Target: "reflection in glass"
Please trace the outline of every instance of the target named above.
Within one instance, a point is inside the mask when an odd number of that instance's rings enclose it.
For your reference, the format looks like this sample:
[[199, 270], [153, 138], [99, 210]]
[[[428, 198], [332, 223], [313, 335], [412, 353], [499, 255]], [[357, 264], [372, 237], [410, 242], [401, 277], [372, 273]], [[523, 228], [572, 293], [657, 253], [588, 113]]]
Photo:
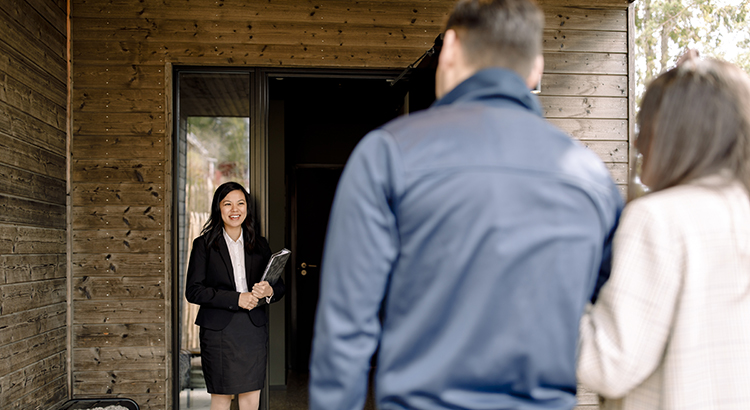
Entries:
[[210, 396], [206, 391], [200, 361], [199, 327], [193, 324], [199, 307], [187, 302], [184, 297], [185, 276], [193, 239], [199, 235], [210, 214], [211, 202], [214, 190], [223, 182], [236, 181], [248, 188], [249, 182], [250, 89], [250, 73], [197, 73], [183, 72], [178, 75], [178, 117], [177, 133], [179, 138], [178, 179], [177, 189], [180, 195], [177, 207], [179, 222], [179, 254], [180, 350], [179, 381], [180, 385], [179, 408], [195, 410], [210, 409]]

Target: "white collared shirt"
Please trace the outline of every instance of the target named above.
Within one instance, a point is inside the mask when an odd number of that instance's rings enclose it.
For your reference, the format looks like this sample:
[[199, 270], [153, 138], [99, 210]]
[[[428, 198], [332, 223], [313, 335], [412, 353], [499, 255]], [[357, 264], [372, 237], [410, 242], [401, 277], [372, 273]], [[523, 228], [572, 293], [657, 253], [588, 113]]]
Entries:
[[237, 292], [244, 293], [249, 291], [247, 283], [245, 266], [244, 242], [242, 233], [239, 237], [237, 241], [232, 240], [225, 230], [223, 230], [224, 239], [226, 241], [234, 273], [234, 278]]

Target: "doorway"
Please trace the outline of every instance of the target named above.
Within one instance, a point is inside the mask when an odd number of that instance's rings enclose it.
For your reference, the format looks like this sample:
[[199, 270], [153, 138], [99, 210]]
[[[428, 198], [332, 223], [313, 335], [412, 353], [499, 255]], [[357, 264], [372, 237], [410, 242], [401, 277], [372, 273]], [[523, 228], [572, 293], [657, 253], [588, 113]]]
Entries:
[[[183, 67], [175, 69], [175, 216], [174, 281], [173, 300], [183, 302], [176, 304], [174, 323], [175, 351], [183, 350], [193, 324], [184, 312], [190, 308], [183, 301], [185, 267], [193, 234], [187, 227], [191, 221], [185, 201], [187, 196], [198, 197], [185, 182], [191, 169], [187, 161], [190, 155], [208, 164], [207, 176], [217, 177], [229, 170], [246, 170], [230, 178], [240, 178], [257, 200], [263, 234], [275, 251], [284, 247], [293, 250], [285, 275], [286, 293], [281, 302], [271, 305], [269, 311], [269, 358], [266, 385], [261, 394], [261, 408], [306, 408], [308, 367], [318, 295], [321, 263], [328, 217], [338, 181], [347, 159], [358, 142], [370, 131], [398, 116], [430, 105], [433, 92], [431, 79], [425, 82], [412, 75], [393, 85], [393, 81], [401, 72], [363, 70], [351, 71], [235, 69], [231, 70], [209, 69], [205, 67]], [[202, 146], [205, 152], [191, 148], [195, 143], [189, 130], [189, 117], [219, 117], [220, 126], [237, 123], [243, 128], [230, 140], [244, 144], [227, 146], [226, 155], [244, 159], [231, 167], [221, 167], [222, 157], [208, 149], [226, 143], [230, 134], [223, 127]], [[174, 398], [181, 408], [197, 409], [197, 393], [182, 383], [175, 383]], [[205, 119], [197, 118], [199, 127], [218, 129]], [[183, 367], [175, 355], [173, 363], [177, 375]], [[200, 353], [190, 351], [192, 363]]]

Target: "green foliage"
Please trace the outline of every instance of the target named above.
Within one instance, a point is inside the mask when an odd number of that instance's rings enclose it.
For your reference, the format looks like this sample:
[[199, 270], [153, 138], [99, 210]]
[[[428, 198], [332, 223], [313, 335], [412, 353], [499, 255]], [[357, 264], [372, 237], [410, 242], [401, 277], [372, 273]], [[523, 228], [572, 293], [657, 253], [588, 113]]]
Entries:
[[750, 0], [638, 0], [635, 5], [636, 42], [635, 40], [637, 91], [637, 102], [639, 106], [645, 86], [657, 75], [673, 66], [679, 56], [689, 48], [697, 48], [703, 56], [710, 56], [723, 59], [737, 64], [750, 72]]

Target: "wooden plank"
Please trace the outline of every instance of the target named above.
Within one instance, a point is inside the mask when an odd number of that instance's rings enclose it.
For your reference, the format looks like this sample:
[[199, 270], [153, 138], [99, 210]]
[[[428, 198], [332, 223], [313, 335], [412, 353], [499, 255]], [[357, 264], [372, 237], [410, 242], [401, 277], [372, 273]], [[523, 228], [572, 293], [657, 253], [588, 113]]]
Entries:
[[[6, 136], [0, 130], [0, 152], [4, 152], [0, 162], [9, 165], [39, 174], [50, 177], [64, 180], [66, 175], [66, 160], [65, 156], [38, 147], [12, 137]], [[0, 124], [2, 121], [2, 104], [0, 104]]]
[[0, 163], [0, 192], [11, 195], [37, 200], [41, 200], [52, 203], [66, 205], [66, 182], [62, 180], [51, 178], [16, 168], [10, 167]]
[[102, 347], [164, 347], [168, 345], [165, 334], [164, 327], [164, 324], [98, 324], [73, 325], [73, 344], [74, 348]]
[[627, 53], [627, 32], [618, 31], [593, 31], [571, 30], [545, 30], [543, 37], [543, 50], [546, 52], [598, 52]]
[[619, 31], [627, 32], [627, 11], [624, 9], [620, 10], [600, 9], [600, 10], [563, 7], [559, 0], [554, 0], [546, 4], [541, 5], [545, 15], [545, 29], [564, 29]]
[[[76, 67], [85, 66], [75, 71], [76, 82], [86, 87], [108, 88], [117, 83], [117, 88], [156, 88], [156, 83], [164, 80], [153, 71], [161, 70], [165, 61], [183, 64], [266, 65], [300, 65], [333, 66], [403, 68], [412, 63], [432, 46], [432, 40], [412, 47], [370, 46], [356, 46], [332, 44], [307, 45], [303, 44], [255, 44], [251, 43], [233, 44], [197, 43], [192, 42], [180, 43], [137, 43], [125, 47], [107, 48], [95, 43], [90, 45], [92, 52], [87, 52], [81, 47], [76, 47], [81, 56], [74, 60]], [[99, 50], [98, 59], [86, 61], [85, 58], [93, 58], [94, 48]], [[112, 65], [108, 66], [95, 65], [105, 60]]]
[[81, 89], [75, 88], [72, 93], [72, 105], [77, 113], [88, 112], [133, 112], [150, 113], [162, 111], [163, 112], [166, 105], [166, 98], [162, 89], [137, 89], [109, 90]]
[[[67, 45], [66, 31], [66, 11], [58, 9], [54, 12], [41, 15], [35, 8], [25, 1], [10, 1], [8, 2], [0, 2], [0, 19], [8, 17], [14, 21], [20, 26], [25, 28], [24, 34], [29, 38], [36, 40], [37, 43], [46, 45], [50, 49], [64, 59]], [[45, 16], [51, 19], [46, 21]], [[57, 27], [55, 23], [62, 24]], [[41, 11], [45, 11], [43, 6]]]
[[[77, 121], [77, 128], [86, 132], [76, 136], [72, 149], [72, 154], [77, 157], [92, 159], [99, 158], [111, 160], [118, 158], [122, 159], [139, 158], [147, 160], [165, 160], [165, 152], [166, 138], [163, 133], [166, 125], [164, 120], [159, 120], [162, 124], [137, 124], [99, 123], [94, 116], [88, 115], [92, 117], [87, 122]], [[111, 117], [117, 118], [128, 118], [128, 114], [110, 115], [110, 119], [104, 119], [104, 114], [96, 114], [102, 117], [102, 121], [110, 121]], [[155, 135], [150, 135], [155, 126], [160, 132]], [[140, 135], [123, 135], [130, 132]], [[106, 128], [110, 126], [117, 127], [114, 129]]]
[[166, 245], [164, 236], [162, 231], [129, 231], [110, 229], [112, 230], [80, 231], [73, 232], [73, 249], [75, 253], [106, 253], [110, 252], [115, 253], [160, 253], [165, 252]]
[[548, 52], [544, 53], [545, 65], [545, 73], [588, 74], [604, 74], [627, 75], [627, 54], [595, 53], [554, 53]]
[[64, 402], [68, 400], [67, 377], [63, 376], [55, 379], [47, 385], [36, 390], [14, 401], [4, 408], [8, 410], [41, 409], [56, 409], [61, 407]]
[[42, 68], [37, 66], [24, 55], [12, 48], [4, 42], [0, 42], [0, 70], [7, 75], [16, 79], [56, 104], [62, 106], [66, 106], [67, 94], [66, 78], [55, 78]]
[[40, 255], [0, 255], [0, 284], [4, 283], [7, 284], [27, 282], [62, 278], [66, 277], [67, 265], [66, 254], [44, 254]]
[[75, 370], [82, 371], [113, 370], [132, 370], [166, 368], [167, 364], [167, 354], [166, 347], [110, 347], [98, 346], [89, 348], [74, 348], [72, 355], [72, 365]]
[[64, 105], [59, 105], [42, 94], [37, 92], [32, 88], [0, 70], [0, 101], [22, 112], [56, 130], [64, 130], [66, 125], [66, 109]]
[[25, 56], [37, 66], [43, 69], [55, 78], [62, 79], [66, 77], [67, 69], [67, 65], [65, 55], [67, 49], [64, 48], [57, 50], [52, 49], [41, 43], [35, 39], [20, 25], [4, 12], [0, 11], [0, 37], [4, 42], [12, 47]]
[[613, 180], [617, 184], [627, 184], [629, 180], [628, 177], [628, 164], [624, 163], [604, 163], [609, 170]]
[[225, 0], [219, 3], [213, 2], [194, 3], [187, 0], [174, 0], [139, 2], [119, 1], [102, 2], [94, 0], [74, 0], [72, 4], [72, 14], [74, 18], [107, 18], [113, 16], [128, 18], [163, 19], [174, 15], [179, 9], [179, 17], [188, 20], [212, 20], [237, 21], [246, 24], [255, 20], [285, 22], [314, 22], [332, 24], [344, 24], [401, 25], [440, 26], [455, 2], [444, 0], [440, 2], [422, 3], [420, 8], [410, 4], [374, 1], [341, 2], [334, 0], [325, 0], [313, 3], [294, 0], [277, 0], [272, 3], [262, 2], [249, 2], [241, 0]]
[[0, 100], [0, 135], [5, 134], [32, 146], [28, 149], [42, 149], [60, 156], [64, 156], [66, 140], [66, 136], [64, 130], [64, 121], [62, 126], [56, 127], [39, 120], [15, 107], [8, 104]]
[[550, 122], [575, 138], [583, 140], [617, 140], [628, 141], [628, 124], [627, 120], [610, 120], [588, 119], [549, 119]]
[[65, 302], [59, 303], [33, 309], [28, 309], [12, 314], [4, 314], [0, 316], [0, 346], [13, 343], [58, 329], [65, 328], [67, 316], [67, 307]]
[[156, 370], [145, 370], [131, 371], [123, 370], [101, 371], [73, 371], [73, 391], [74, 395], [85, 394], [95, 394], [99, 395], [120, 394], [126, 395], [135, 394], [162, 393], [166, 392], [166, 375], [167, 373], [165, 369], [158, 369]]
[[72, 257], [72, 272], [74, 277], [91, 276], [110, 276], [114, 275], [129, 276], [152, 276], [163, 277], [166, 266], [161, 254], [137, 254], [133, 253], [123, 254], [89, 254], [75, 253]]
[[[162, 43], [166, 42], [226, 44], [254, 43], [263, 44], [319, 44], [324, 43], [354, 45], [380, 45], [419, 46], [425, 43], [432, 44], [442, 28], [437, 26], [428, 28], [421, 26], [355, 24], [357, 23], [337, 24], [310, 22], [283, 22], [260, 20], [254, 20], [247, 25], [234, 21], [202, 19], [198, 20], [181, 20], [169, 18], [156, 20], [118, 18], [105, 20], [111, 24], [106, 24], [100, 19], [81, 19], [73, 27], [72, 37], [78, 46], [83, 42], [98, 41], [136, 43], [147, 42]], [[86, 59], [85, 53], [80, 53]]]
[[67, 0], [50, 0], [52, 1], [35, 2], [31, 2], [31, 7], [38, 13], [58, 31], [62, 33], [66, 34], [67, 22]]
[[64, 254], [66, 251], [66, 232], [62, 229], [54, 229], [30, 227], [25, 227], [13, 225], [6, 225], [0, 224], [0, 254]]
[[[154, 117], [157, 115], [142, 114], [118, 114], [110, 115], [87, 113], [86, 119], [77, 121], [76, 129], [85, 131], [75, 137], [72, 149], [72, 153], [77, 157], [93, 159], [98, 158], [122, 158], [164, 159], [165, 153], [166, 138], [163, 133], [166, 125], [164, 119], [159, 119], [160, 123], [121, 124], [113, 121], [120, 119], [127, 121], [128, 116], [134, 118], [138, 115]], [[156, 127], [160, 132], [155, 135], [150, 134]]]
[[165, 196], [165, 190], [163, 185], [151, 183], [115, 183], [111, 184], [95, 183], [85, 183], [81, 182], [74, 185], [71, 195], [73, 206], [110, 205], [118, 205], [139, 204], [145, 206], [159, 206], [163, 205], [162, 200]]
[[73, 161], [71, 173], [73, 185], [79, 181], [83, 182], [110, 181], [114, 184], [127, 183], [154, 183], [161, 184], [165, 183], [163, 161], [153, 160], [108, 160], [104, 161], [98, 160], [78, 159]]
[[[163, 277], [141, 277], [86, 277], [76, 278], [73, 283], [73, 293], [72, 297], [76, 300], [109, 300], [140, 299], [163, 300], [165, 291]], [[153, 322], [152, 318], [142, 317], [143, 321], [134, 323], [142, 323]], [[74, 314], [79, 311], [79, 306], [74, 306]], [[104, 318], [96, 322], [102, 323]]]
[[16, 223], [40, 227], [63, 229], [66, 227], [66, 206], [41, 202], [8, 196], [0, 194], [0, 223]]
[[0, 285], [0, 295], [2, 295], [2, 300], [0, 300], [0, 312], [5, 315], [59, 303], [66, 301], [66, 280], [63, 278], [25, 283]]
[[26, 339], [0, 346], [0, 375], [5, 375], [17, 369], [22, 368], [51, 356], [65, 351], [66, 347], [66, 338], [67, 330], [64, 328], [59, 328], [44, 333], [38, 334]]
[[613, 97], [627, 97], [627, 76], [613, 75], [577, 75], [555, 74], [546, 74], [542, 76], [541, 93], [542, 96], [560, 96], [571, 95], [590, 96]]
[[595, 152], [605, 163], [627, 163], [628, 159], [628, 146], [627, 142], [599, 141], [582, 141], [583, 145]]
[[77, 300], [73, 305], [73, 319], [75, 324], [98, 323], [128, 324], [139, 323], [164, 323], [170, 313], [165, 310], [165, 303], [162, 295], [162, 299], [144, 300], [113, 300], [109, 301], [85, 300]]
[[549, 5], [572, 7], [577, 7], [596, 10], [599, 9], [606, 9], [611, 8], [623, 10], [627, 9], [630, 0], [537, 0], [538, 4], [542, 7]]
[[624, 98], [596, 97], [569, 97], [541, 96], [539, 98], [545, 117], [550, 118], [595, 118], [618, 119], [627, 119], [628, 112], [627, 108], [628, 100]]
[[164, 230], [164, 222], [163, 207], [141, 206], [113, 206], [107, 205], [105, 208], [88, 206], [86, 207], [73, 207], [72, 224], [74, 230], [99, 229], [125, 229], [148, 230]]
[[107, 57], [99, 50], [97, 64], [83, 64], [74, 58], [73, 82], [78, 90], [95, 89], [110, 89], [114, 90], [131, 89], [149, 89], [164, 90], [164, 63], [156, 61], [156, 65], [130, 64], [124, 64], [119, 61], [113, 61], [111, 65], [101, 65]]
[[0, 408], [8, 409], [14, 399], [27, 395], [50, 384], [56, 379], [66, 377], [66, 352], [60, 352], [23, 368], [17, 370], [0, 378]]

